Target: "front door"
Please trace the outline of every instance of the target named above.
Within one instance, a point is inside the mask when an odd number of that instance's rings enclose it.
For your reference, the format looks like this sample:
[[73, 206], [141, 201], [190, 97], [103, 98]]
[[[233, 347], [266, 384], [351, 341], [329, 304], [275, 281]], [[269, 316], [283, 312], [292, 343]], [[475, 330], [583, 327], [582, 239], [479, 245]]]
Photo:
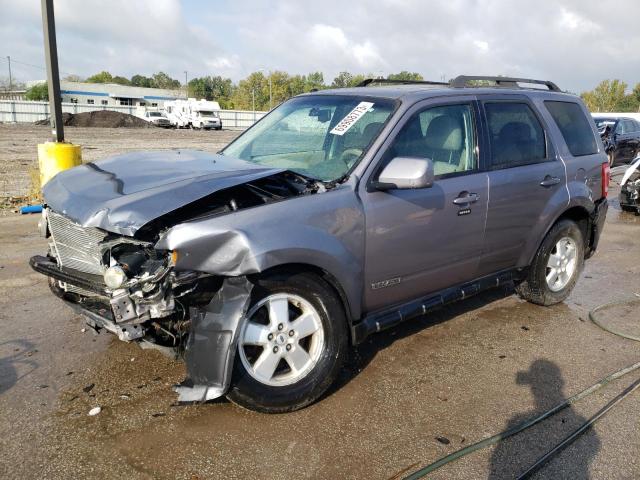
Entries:
[[487, 175], [480, 170], [476, 120], [478, 116], [475, 98], [461, 97], [460, 101], [446, 104], [430, 101], [416, 107], [405, 116], [406, 121], [397, 126], [383, 149], [370, 180], [376, 180], [380, 170], [394, 157], [413, 157], [430, 158], [434, 164], [435, 181], [432, 187], [423, 189], [378, 191], [363, 187], [361, 191], [366, 219], [365, 310], [370, 312], [388, 305], [408, 301], [438, 290], [465, 282], [475, 277], [482, 247], [487, 201]]

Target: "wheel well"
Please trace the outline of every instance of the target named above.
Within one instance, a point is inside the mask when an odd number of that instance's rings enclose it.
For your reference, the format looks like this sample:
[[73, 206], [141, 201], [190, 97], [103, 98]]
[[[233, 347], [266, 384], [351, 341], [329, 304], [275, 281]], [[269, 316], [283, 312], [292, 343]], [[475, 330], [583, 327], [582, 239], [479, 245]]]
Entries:
[[256, 275], [261, 276], [282, 272], [294, 273], [309, 272], [314, 273], [326, 281], [339, 297], [341, 302], [350, 328], [353, 323], [348, 297], [337, 279], [332, 274], [321, 268], [310, 264], [293, 263], [289, 264], [285, 264], [272, 267]]
[[584, 207], [576, 206], [567, 210], [557, 219], [555, 223], [561, 220], [566, 219], [574, 221], [578, 226], [582, 232], [585, 243], [585, 251], [588, 250], [593, 240], [591, 233], [591, 218], [588, 211]]

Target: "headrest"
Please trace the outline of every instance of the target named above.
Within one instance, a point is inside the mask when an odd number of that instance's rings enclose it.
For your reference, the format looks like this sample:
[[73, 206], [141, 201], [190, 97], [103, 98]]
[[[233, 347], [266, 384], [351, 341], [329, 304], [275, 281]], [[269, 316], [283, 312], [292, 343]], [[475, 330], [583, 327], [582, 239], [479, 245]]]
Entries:
[[531, 128], [529, 125], [523, 122], [511, 122], [506, 124], [501, 128], [498, 136], [501, 141], [509, 141], [524, 142], [532, 140]]
[[427, 128], [425, 135], [426, 144], [429, 148], [436, 149], [458, 151], [463, 149], [463, 129], [458, 119], [447, 115], [442, 115], [432, 119]]

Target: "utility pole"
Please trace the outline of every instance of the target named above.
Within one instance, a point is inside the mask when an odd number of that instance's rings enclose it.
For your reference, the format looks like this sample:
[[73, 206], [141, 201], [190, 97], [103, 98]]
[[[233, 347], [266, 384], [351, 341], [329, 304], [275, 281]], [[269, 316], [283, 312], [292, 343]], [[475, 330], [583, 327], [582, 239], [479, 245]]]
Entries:
[[45, 55], [47, 74], [48, 90], [50, 109], [50, 120], [54, 142], [64, 142], [64, 131], [62, 119], [62, 112], [59, 73], [56, 37], [53, 0], [41, 0], [44, 39]]
[[9, 92], [13, 91], [12, 90], [12, 79], [11, 64], [11, 60], [10, 56], [7, 56], [8, 64], [9, 82]]
[[185, 77], [185, 89], [186, 95], [188, 98], [188, 78], [187, 71], [184, 71]]

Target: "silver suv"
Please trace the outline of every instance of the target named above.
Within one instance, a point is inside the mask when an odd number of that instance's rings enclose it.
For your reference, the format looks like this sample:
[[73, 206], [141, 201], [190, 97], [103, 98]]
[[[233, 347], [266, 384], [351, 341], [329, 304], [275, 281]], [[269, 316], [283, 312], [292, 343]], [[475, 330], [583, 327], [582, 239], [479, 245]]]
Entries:
[[53, 292], [84, 314], [90, 326], [117, 334], [121, 340], [141, 342], [185, 359], [189, 378], [176, 388], [182, 401], [202, 401], [224, 395], [237, 404], [263, 412], [284, 412], [302, 408], [319, 398], [335, 380], [351, 346], [368, 336], [489, 288], [512, 283], [520, 296], [541, 306], [563, 302], [575, 285], [585, 261], [596, 248], [606, 213], [609, 166], [593, 121], [579, 98], [562, 92], [552, 82], [500, 77], [459, 77], [450, 83], [420, 82], [374, 86], [382, 80], [367, 81], [358, 88], [321, 91], [295, 97], [276, 108], [217, 155], [185, 150], [130, 153], [77, 167], [57, 175], [43, 188], [47, 205], [40, 230], [50, 241], [48, 255], [31, 258], [32, 268], [48, 276]]

